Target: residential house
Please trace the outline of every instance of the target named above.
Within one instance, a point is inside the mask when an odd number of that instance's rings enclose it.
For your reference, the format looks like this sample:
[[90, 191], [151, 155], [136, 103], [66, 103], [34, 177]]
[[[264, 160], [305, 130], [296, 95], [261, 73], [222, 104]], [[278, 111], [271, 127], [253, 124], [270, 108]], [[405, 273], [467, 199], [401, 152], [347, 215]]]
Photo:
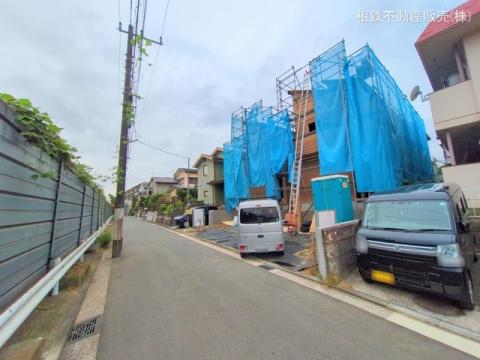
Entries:
[[202, 202], [207, 205], [215, 205], [219, 206], [224, 204], [224, 182], [223, 159], [223, 148], [218, 147], [210, 154], [202, 154], [193, 165], [194, 168], [198, 169], [198, 201]]
[[196, 189], [198, 181], [197, 173], [197, 169], [191, 168], [192, 169], [182, 168], [178, 168], [174, 174], [174, 179], [176, 180], [176, 184], [171, 186], [167, 193], [168, 197], [169, 197], [170, 201], [175, 201], [177, 197], [177, 189]]
[[149, 182], [148, 185], [148, 191], [149, 195], [154, 194], [166, 194], [172, 185], [176, 185], [177, 181], [173, 178], [167, 177], [152, 177]]
[[196, 188], [198, 183], [198, 180], [197, 169], [193, 168], [189, 169], [185, 168], [178, 168], [174, 174], [174, 178], [177, 182], [178, 187], [183, 188]]
[[463, 189], [470, 206], [480, 208], [480, 3], [476, 1], [469, 1], [452, 10], [440, 21], [436, 20], [429, 23], [418, 39], [415, 45], [429, 79], [433, 92], [428, 96], [433, 118], [434, 126], [447, 160], [447, 166], [442, 168], [444, 182], [457, 182]]
[[147, 181], [142, 183], [138, 184], [131, 188], [125, 191], [125, 213], [128, 214], [133, 204], [133, 201], [139, 198], [139, 197], [148, 195], [148, 185]]

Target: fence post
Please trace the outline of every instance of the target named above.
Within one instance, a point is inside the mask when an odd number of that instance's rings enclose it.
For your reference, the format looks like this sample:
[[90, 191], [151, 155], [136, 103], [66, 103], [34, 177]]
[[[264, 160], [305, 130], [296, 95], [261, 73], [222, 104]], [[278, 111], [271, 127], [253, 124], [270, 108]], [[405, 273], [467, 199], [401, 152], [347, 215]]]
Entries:
[[90, 231], [90, 235], [94, 234], [93, 233], [93, 217], [95, 202], [95, 188], [93, 188], [93, 196], [92, 203], [91, 218]]
[[82, 225], [83, 221], [84, 209], [85, 202], [86, 192], [87, 185], [85, 183], [84, 185], [83, 193], [82, 197], [82, 201], [80, 217], [79, 231], [78, 236], [77, 243], [77, 247], [80, 246], [81, 240]]
[[97, 215], [97, 231], [100, 227], [100, 209], [101, 201], [102, 199], [100, 195], [98, 198]]
[[[49, 246], [48, 263], [48, 268], [49, 270], [56, 266], [60, 263], [60, 258], [53, 258], [53, 248], [54, 242], [56, 235], [56, 224], [58, 215], [59, 207], [59, 203], [61, 194], [60, 193], [62, 184], [64, 168], [63, 160], [62, 158], [59, 162], [58, 180], [56, 190], [54, 208], [54, 212], [52, 221], [51, 234]], [[59, 281], [54, 286], [51, 292], [51, 295], [54, 296], [58, 295], [59, 289]]]
[[64, 168], [63, 160], [60, 160], [59, 163], [58, 180], [56, 189], [54, 209], [51, 232], [49, 247], [48, 262], [48, 268], [50, 269], [54, 267], [55, 265], [53, 257], [53, 248], [56, 232], [56, 224], [58, 215], [59, 207], [60, 194]]

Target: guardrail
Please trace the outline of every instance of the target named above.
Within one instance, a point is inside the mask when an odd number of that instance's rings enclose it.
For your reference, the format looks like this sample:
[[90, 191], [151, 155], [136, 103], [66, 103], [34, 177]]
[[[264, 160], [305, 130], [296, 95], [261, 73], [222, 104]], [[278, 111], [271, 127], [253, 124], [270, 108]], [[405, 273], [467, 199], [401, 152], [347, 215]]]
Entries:
[[106, 228], [111, 219], [111, 216], [95, 233], [88, 238], [77, 248], [63, 259], [19, 298], [2, 313], [0, 315], [0, 348], [4, 345], [17, 329], [56, 285], [65, 274], [78, 260], [93, 243], [101, 232]]

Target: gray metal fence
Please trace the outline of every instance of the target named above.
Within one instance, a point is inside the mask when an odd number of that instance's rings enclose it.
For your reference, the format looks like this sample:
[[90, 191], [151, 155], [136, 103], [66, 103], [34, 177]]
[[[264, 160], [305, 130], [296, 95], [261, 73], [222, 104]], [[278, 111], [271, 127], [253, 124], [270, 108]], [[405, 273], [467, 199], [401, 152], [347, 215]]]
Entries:
[[[111, 216], [111, 207], [99, 191], [86, 185], [71, 171], [64, 165], [54, 160], [41, 150], [27, 141], [21, 134], [21, 126], [15, 121], [15, 115], [7, 105], [0, 101], [0, 312], [17, 298], [48, 271], [54, 260], [64, 258], [100, 227]], [[56, 175], [45, 178], [35, 176], [46, 171]]]

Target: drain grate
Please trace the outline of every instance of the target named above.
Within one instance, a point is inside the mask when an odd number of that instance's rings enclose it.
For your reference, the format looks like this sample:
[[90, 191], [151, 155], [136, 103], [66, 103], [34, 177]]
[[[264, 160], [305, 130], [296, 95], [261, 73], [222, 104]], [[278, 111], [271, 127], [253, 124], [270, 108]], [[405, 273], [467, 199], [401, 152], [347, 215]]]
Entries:
[[93, 335], [97, 332], [97, 328], [99, 323], [99, 317], [94, 317], [96, 318], [89, 319], [75, 325], [74, 326], [68, 339], [68, 344], [73, 342], [78, 341], [86, 337]]
[[269, 271], [274, 269], [274, 268], [266, 264], [263, 264], [258, 266], [266, 270], [270, 270]]

